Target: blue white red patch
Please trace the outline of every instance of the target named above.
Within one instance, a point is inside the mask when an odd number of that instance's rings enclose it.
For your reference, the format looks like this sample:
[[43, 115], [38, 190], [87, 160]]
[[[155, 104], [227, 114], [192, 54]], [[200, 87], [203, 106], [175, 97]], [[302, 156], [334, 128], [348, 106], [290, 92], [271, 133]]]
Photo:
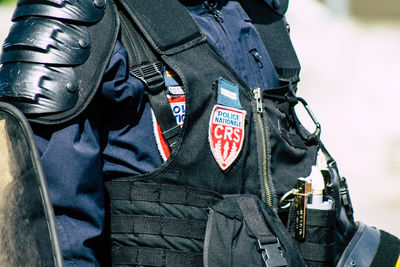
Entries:
[[215, 105], [211, 114], [209, 125], [209, 142], [212, 153], [219, 167], [224, 171], [234, 162], [240, 153], [242, 148], [245, 134], [245, 121], [246, 111], [242, 109], [241, 102], [240, 104], [239, 86], [220, 77], [218, 81], [217, 105]]
[[237, 158], [243, 146], [244, 135], [244, 128], [246, 111], [225, 106], [219, 105], [215, 105], [210, 118], [209, 129], [209, 143], [214, 157], [219, 166], [222, 170], [226, 170]]

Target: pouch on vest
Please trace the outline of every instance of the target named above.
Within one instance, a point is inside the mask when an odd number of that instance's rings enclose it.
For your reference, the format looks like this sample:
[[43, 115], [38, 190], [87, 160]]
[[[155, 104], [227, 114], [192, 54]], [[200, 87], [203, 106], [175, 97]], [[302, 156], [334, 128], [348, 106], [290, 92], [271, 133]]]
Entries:
[[253, 195], [233, 195], [223, 198], [225, 199], [208, 209], [209, 215], [204, 244], [203, 258], [205, 267], [218, 267], [245, 266], [249, 267], [272, 266], [305, 266], [305, 265], [291, 237], [282, 223], [270, 207], [266, 206], [260, 199]]

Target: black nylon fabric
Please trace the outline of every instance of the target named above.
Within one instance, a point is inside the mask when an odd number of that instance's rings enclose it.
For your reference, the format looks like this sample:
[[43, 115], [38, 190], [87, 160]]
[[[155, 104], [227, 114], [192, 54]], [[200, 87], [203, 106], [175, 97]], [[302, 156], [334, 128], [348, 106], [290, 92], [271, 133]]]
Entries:
[[[261, 253], [257, 247], [257, 241], [263, 239], [262, 244], [269, 244], [276, 243], [276, 238], [279, 239], [282, 256], [291, 267], [298, 266], [305, 266], [300, 254], [294, 246], [291, 237], [272, 209], [267, 206], [256, 197], [251, 195], [228, 196], [222, 201], [210, 208], [210, 215], [207, 227], [209, 231], [206, 236], [206, 243], [204, 251], [205, 267], [232, 267], [247, 266], [252, 267], [261, 266], [265, 266]], [[254, 207], [246, 207], [250, 210], [253, 208], [259, 210], [259, 212], [246, 214], [241, 207], [242, 203], [249, 199], [254, 199]], [[257, 224], [256, 228], [252, 227], [250, 222], [258, 219], [263, 220], [265, 225]]]
[[335, 210], [321, 210], [307, 209], [305, 241], [298, 242], [298, 247], [301, 255], [308, 266], [317, 266], [321, 267], [326, 266], [333, 266], [339, 256], [338, 244], [335, 233], [336, 219]]
[[385, 266], [392, 267], [397, 266], [396, 264], [400, 258], [400, 239], [380, 229], [380, 243], [378, 249], [370, 267], [378, 267]]
[[[279, 197], [295, 186], [297, 178], [309, 176], [311, 170], [310, 167], [315, 164], [318, 147], [316, 145], [310, 146], [306, 141], [301, 139], [296, 131], [294, 114], [289, 107], [289, 103], [281, 100], [272, 100], [267, 95], [268, 92], [264, 92], [264, 97], [263, 101], [264, 109], [267, 115], [269, 129], [271, 148], [271, 173], [275, 187], [276, 193]], [[276, 91], [280, 97], [284, 97], [289, 94], [291, 84], [286, 84]]]
[[[197, 36], [203, 36], [189, 31], [186, 38], [180, 33], [176, 42], [171, 36], [159, 37], [160, 29], [150, 30], [146, 29], [144, 36], [154, 49], [159, 51], [161, 60], [177, 74], [182, 82], [186, 100], [185, 120], [176, 146], [169, 159], [156, 171], [140, 176], [119, 178], [106, 183], [106, 190], [116, 192], [112, 184], [116, 182], [129, 184], [135, 182], [176, 186], [184, 191], [188, 188], [205, 190], [213, 195], [250, 194], [266, 201], [265, 185], [274, 180], [274, 186], [279, 185], [279, 193], [285, 192], [296, 186], [295, 178], [309, 172], [315, 156], [316, 149], [303, 149], [299, 151], [288, 145], [283, 150], [290, 159], [282, 162], [274, 161], [277, 166], [271, 166], [271, 146], [281, 152], [280, 144], [283, 139], [269, 130], [272, 118], [268, 115], [278, 112], [275, 105], [265, 105], [262, 114], [256, 112], [256, 103], [252, 91], [212, 47]], [[245, 134], [242, 150], [233, 164], [226, 171], [221, 170], [212, 154], [209, 143], [209, 125], [212, 111], [217, 102], [216, 83], [220, 77], [239, 86], [239, 96], [242, 107], [246, 112], [244, 130]], [[157, 201], [120, 199], [114, 194], [110, 194], [110, 209], [111, 217], [136, 215], [145, 216], [156, 216], [180, 219], [207, 221], [206, 208], [193, 206], [190, 202], [183, 205]], [[133, 228], [131, 233], [112, 233], [113, 250], [138, 247], [147, 248], [155, 248], [195, 253], [202, 253], [204, 240], [161, 235], [157, 229], [153, 233], [137, 234]], [[133, 1], [136, 9], [130, 12], [146, 9], [145, 23], [138, 22], [140, 28], [163, 24], [163, 28], [167, 25], [173, 29], [182, 24], [182, 20], [169, 15], [167, 22], [165, 16], [158, 16], [159, 12], [169, 13], [163, 2], [164, 10], [158, 10], [159, 1], [154, 0], [150, 2]], [[293, 164], [297, 166], [290, 167], [292, 174], [274, 172], [275, 176], [271, 176], [271, 169], [285, 168]], [[191, 18], [183, 24], [191, 30], [198, 27], [190, 24], [195, 23]], [[262, 149], [261, 136], [265, 133], [265, 154]], [[147, 193], [158, 195], [159, 191], [155, 189]], [[178, 0], [170, 0], [173, 8]], [[167, 29], [163, 34], [171, 33], [171, 29]], [[271, 210], [266, 216], [275, 215]], [[188, 263], [182, 266], [197, 266]], [[270, 188], [271, 193], [275, 194], [274, 188]], [[182, 44], [182, 39], [188, 42]]]

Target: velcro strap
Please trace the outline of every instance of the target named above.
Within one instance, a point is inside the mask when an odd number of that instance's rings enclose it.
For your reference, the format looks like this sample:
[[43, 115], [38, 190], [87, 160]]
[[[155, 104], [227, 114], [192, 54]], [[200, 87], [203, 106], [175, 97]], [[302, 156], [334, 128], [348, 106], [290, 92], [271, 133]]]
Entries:
[[111, 181], [106, 183], [106, 187], [108, 191], [110, 200], [119, 200], [140, 201], [157, 202], [171, 204], [179, 204], [206, 208], [211, 206], [223, 198], [220, 195], [212, 191], [183, 186], [167, 185], [152, 183], [135, 182], [125, 181]]
[[263, 217], [261, 213], [258, 209], [257, 205], [254, 199], [252, 198], [243, 197], [243, 198], [238, 199], [238, 204], [241, 210], [245, 220], [248, 226], [253, 233], [256, 237], [263, 244], [277, 243], [277, 237], [272, 234]]
[[326, 210], [308, 209], [307, 212], [307, 223], [306, 221], [307, 226], [311, 226], [326, 227], [332, 228], [336, 226], [336, 221], [335, 210]]
[[335, 244], [336, 243], [326, 244], [328, 245], [319, 244], [304, 242], [299, 246], [299, 250], [304, 260], [307, 261], [330, 262], [334, 258]]
[[133, 215], [131, 216], [126, 215], [122, 216], [111, 216], [111, 233], [124, 233], [145, 234], [165, 236], [173, 236], [185, 238], [190, 238], [203, 240], [205, 235], [206, 223], [205, 221], [189, 220], [168, 217], [146, 216]]
[[113, 249], [112, 257], [112, 261], [114, 265], [144, 266], [159, 266], [168, 267], [185, 266], [192, 267], [199, 266], [203, 266], [203, 258], [202, 254], [189, 252], [170, 250], [158, 248], [121, 247]]
[[262, 214], [259, 209], [257, 204], [254, 198], [246, 197], [240, 197], [237, 201], [243, 215], [245, 221], [247, 225], [258, 240], [258, 249], [261, 253], [264, 262], [266, 267], [277, 267], [288, 266], [287, 260], [283, 255], [282, 248], [278, 238], [271, 232]]

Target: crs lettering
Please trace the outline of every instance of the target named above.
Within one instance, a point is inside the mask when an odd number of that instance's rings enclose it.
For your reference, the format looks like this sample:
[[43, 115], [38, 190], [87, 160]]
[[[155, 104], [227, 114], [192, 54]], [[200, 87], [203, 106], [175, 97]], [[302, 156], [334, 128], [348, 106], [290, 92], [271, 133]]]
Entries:
[[210, 147], [214, 157], [219, 166], [222, 170], [226, 170], [235, 160], [239, 154], [242, 148], [244, 137], [244, 127], [246, 111], [233, 108], [221, 105], [215, 105], [210, 117], [209, 136]]
[[[220, 139], [232, 141], [237, 142], [239, 142], [241, 138], [240, 133], [241, 133], [241, 129], [231, 127], [227, 126], [220, 125], [216, 125], [214, 129], [214, 135], [216, 139]], [[233, 134], [233, 138], [232, 136]]]

